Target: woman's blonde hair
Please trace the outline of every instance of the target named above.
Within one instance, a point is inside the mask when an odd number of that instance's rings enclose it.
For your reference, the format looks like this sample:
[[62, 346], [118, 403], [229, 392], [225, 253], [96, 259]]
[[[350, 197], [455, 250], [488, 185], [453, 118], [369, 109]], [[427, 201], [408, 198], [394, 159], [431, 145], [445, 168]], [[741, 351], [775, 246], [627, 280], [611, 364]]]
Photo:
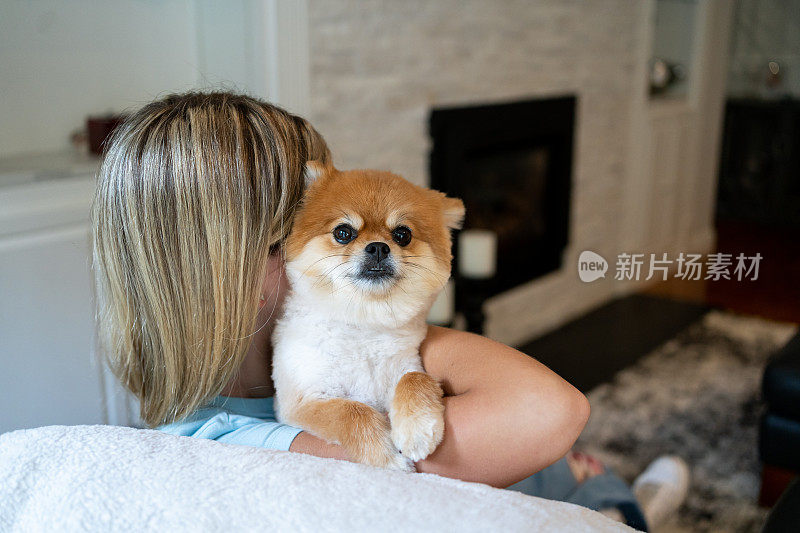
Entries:
[[323, 139], [306, 121], [279, 108], [250, 97], [225, 93], [193, 93], [167, 96], [146, 106], [126, 119], [113, 134], [100, 171], [92, 212], [94, 268], [98, 301], [97, 321], [101, 349], [118, 379], [140, 399], [142, 420], [152, 426], [184, 418], [223, 389], [242, 363], [253, 333], [269, 253], [285, 239], [303, 191], [304, 166], [308, 160], [329, 161], [329, 151]]

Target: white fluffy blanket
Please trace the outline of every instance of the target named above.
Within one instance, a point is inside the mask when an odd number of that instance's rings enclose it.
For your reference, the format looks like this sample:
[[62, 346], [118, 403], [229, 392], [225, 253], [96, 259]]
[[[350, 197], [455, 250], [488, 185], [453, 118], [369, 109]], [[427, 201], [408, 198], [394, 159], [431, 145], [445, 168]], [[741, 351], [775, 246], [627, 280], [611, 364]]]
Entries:
[[167, 435], [156, 431], [107, 426], [51, 426], [0, 435], [0, 531], [457, 531], [616, 531], [627, 528], [594, 512], [570, 504], [539, 499], [478, 484], [462, 482], [431, 475], [393, 472], [345, 462]]

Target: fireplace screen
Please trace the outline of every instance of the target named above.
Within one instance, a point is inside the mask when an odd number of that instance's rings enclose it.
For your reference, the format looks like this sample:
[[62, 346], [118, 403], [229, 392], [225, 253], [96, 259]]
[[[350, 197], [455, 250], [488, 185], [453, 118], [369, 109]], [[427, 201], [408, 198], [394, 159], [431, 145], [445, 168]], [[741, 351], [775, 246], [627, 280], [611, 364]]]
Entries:
[[496, 275], [490, 282], [490, 293], [496, 294], [559, 268], [568, 237], [573, 132], [575, 99], [571, 97], [477, 107], [440, 109], [434, 110], [431, 116], [431, 132], [434, 142], [431, 158], [431, 186], [464, 200], [466, 211], [465, 229], [487, 229], [496, 233], [498, 242]]
[[476, 228], [493, 230], [498, 236], [498, 241], [509, 245], [522, 244], [532, 238], [538, 239], [544, 235], [546, 224], [543, 216], [548, 153], [545, 148], [508, 150], [485, 153], [468, 154], [465, 158], [464, 180], [472, 185], [461, 192], [468, 214], [464, 229]]

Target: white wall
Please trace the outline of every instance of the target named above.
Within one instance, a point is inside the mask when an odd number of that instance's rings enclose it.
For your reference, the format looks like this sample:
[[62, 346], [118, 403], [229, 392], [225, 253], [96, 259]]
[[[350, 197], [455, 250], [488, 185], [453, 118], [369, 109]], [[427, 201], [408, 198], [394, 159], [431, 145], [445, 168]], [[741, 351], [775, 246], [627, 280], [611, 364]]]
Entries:
[[[70, 131], [82, 126], [87, 115], [135, 108], [159, 95], [194, 88], [232, 88], [271, 100], [301, 113], [308, 100], [307, 21], [305, 0], [116, 0], [109, 2], [82, 0], [0, 0], [0, 404], [11, 407], [0, 414], [0, 431], [58, 423], [136, 424], [138, 418], [118, 384], [100, 368], [94, 354], [92, 299], [87, 215], [93, 192], [97, 161], [54, 152], [67, 148]], [[27, 152], [48, 152], [39, 156], [8, 157]]]
[[[735, 5], [730, 55], [728, 93], [735, 96], [769, 96], [790, 95], [796, 98], [800, 96], [800, 4], [795, 0], [736, 0]], [[783, 86], [777, 89], [769, 89], [766, 84], [768, 61], [779, 61], [783, 69]]]
[[0, 7], [0, 157], [24, 152], [42, 152], [68, 148], [70, 132], [83, 126], [87, 115], [133, 109], [160, 95], [200, 87], [223, 87], [245, 91], [261, 97], [277, 96], [269, 88], [270, 54], [267, 28], [269, 7], [276, 5], [276, 1], [238, 0], [219, 2], [212, 0], [36, 0], [4, 0]]
[[[621, 226], [621, 249], [631, 252], [667, 254], [674, 259], [679, 252], [707, 253], [713, 249], [715, 238], [714, 219], [726, 72], [732, 15], [732, 0], [708, 0], [696, 4], [697, 10], [693, 17], [696, 34], [686, 64], [692, 63], [693, 69], [685, 85], [686, 95], [648, 97], [645, 86], [631, 103], [632, 124], [627, 184], [624, 188], [626, 197], [625, 218]], [[639, 64], [647, 65], [652, 51], [648, 48], [642, 48]], [[658, 30], [651, 25], [642, 25], [642, 31], [651, 35]], [[620, 282], [620, 293], [631, 290], [631, 282]], [[653, 11], [656, 6], [652, 1], [650, 5]]]
[[[696, 21], [695, 17], [698, 6], [697, 0], [657, 0], [655, 8], [655, 26], [654, 30], [652, 56], [664, 60], [681, 65], [685, 70], [685, 74], [687, 78], [692, 76], [692, 66], [695, 28]], [[667, 88], [666, 94], [673, 95], [685, 95], [687, 91], [687, 84], [685, 79], [676, 81]]]

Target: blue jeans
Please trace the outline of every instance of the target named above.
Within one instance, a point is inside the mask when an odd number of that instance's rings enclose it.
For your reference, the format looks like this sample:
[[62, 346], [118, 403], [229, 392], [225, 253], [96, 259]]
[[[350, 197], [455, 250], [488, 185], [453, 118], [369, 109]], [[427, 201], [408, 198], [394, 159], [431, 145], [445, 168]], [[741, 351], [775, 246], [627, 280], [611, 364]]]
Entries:
[[533, 496], [572, 503], [597, 511], [604, 509], [615, 508], [619, 510], [628, 525], [636, 529], [647, 531], [647, 525], [640, 507], [628, 485], [607, 467], [605, 473], [590, 478], [578, 484], [567, 462], [566, 458], [562, 458], [551, 466], [509, 487], [508, 490], [514, 490]]

